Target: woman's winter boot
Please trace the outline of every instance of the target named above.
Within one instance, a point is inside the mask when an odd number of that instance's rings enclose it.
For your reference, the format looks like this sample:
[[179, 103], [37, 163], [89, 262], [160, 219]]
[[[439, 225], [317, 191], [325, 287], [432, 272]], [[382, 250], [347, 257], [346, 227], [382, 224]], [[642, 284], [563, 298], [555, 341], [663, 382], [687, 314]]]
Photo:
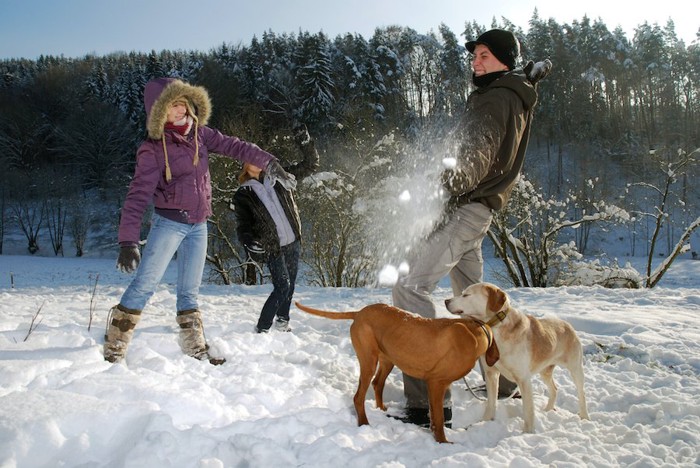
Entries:
[[104, 352], [104, 359], [113, 363], [122, 361], [125, 357], [128, 346], [133, 336], [134, 330], [140, 319], [141, 310], [129, 309], [119, 304], [110, 309], [107, 319], [107, 327], [105, 335]]
[[219, 365], [225, 362], [225, 358], [215, 358], [210, 356], [208, 351], [209, 347], [204, 336], [201, 312], [196, 309], [190, 309], [188, 310], [178, 311], [176, 319], [180, 327], [179, 338], [179, 343], [182, 350], [186, 355], [193, 357], [199, 360], [207, 360], [214, 365]]

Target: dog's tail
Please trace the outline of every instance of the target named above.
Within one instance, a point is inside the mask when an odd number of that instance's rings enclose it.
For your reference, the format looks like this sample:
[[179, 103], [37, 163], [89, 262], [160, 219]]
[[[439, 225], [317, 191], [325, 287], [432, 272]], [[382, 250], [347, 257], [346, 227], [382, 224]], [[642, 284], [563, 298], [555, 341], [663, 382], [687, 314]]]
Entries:
[[305, 306], [298, 302], [295, 302], [296, 307], [310, 314], [332, 319], [336, 320], [347, 319], [353, 319], [357, 313], [356, 311], [342, 312], [333, 312], [320, 310]]

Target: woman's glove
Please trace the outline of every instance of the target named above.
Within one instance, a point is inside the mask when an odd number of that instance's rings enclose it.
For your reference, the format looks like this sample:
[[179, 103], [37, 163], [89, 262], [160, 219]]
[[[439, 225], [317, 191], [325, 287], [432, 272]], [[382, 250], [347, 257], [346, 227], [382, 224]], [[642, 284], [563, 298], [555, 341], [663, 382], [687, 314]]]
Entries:
[[293, 174], [291, 174], [285, 171], [277, 160], [273, 158], [269, 163], [265, 171], [267, 176], [271, 178], [273, 186], [275, 182], [279, 182], [285, 189], [290, 191], [295, 190], [296, 186], [296, 180]]
[[134, 271], [138, 267], [141, 258], [140, 253], [138, 246], [121, 246], [119, 256], [117, 262], [117, 268], [124, 273], [130, 273]]

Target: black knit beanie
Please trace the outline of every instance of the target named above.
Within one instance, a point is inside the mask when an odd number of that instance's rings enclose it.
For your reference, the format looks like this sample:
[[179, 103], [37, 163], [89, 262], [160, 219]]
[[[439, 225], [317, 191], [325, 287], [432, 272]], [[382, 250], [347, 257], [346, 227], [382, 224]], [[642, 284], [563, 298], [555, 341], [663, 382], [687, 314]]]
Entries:
[[501, 29], [492, 29], [481, 34], [476, 40], [467, 42], [465, 46], [470, 53], [474, 53], [476, 45], [482, 44], [488, 47], [491, 52], [497, 59], [511, 70], [513, 70], [520, 55], [520, 45], [514, 34], [509, 31]]

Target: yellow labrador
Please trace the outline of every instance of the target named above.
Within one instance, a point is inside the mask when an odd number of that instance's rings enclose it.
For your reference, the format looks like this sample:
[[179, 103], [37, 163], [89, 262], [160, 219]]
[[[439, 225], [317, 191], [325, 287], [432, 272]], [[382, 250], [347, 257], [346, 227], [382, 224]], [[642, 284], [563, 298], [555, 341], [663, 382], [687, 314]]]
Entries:
[[500, 359], [491, 367], [480, 361], [485, 370], [487, 394], [487, 405], [483, 416], [483, 420], [492, 420], [495, 415], [499, 377], [501, 373], [519, 386], [523, 402], [524, 424], [524, 432], [534, 433], [534, 407], [531, 380], [533, 375], [539, 373], [548, 388], [549, 398], [544, 411], [553, 410], [556, 401], [557, 389], [552, 377], [553, 370], [557, 364], [569, 370], [577, 389], [579, 404], [579, 416], [584, 419], [589, 419], [584, 392], [583, 356], [581, 344], [572, 326], [563, 320], [555, 318], [544, 318], [540, 319], [521, 313], [510, 305], [509, 299], [505, 292], [496, 286], [488, 283], [478, 283], [465, 289], [461, 295], [444, 301], [449, 312], [456, 315], [466, 315], [487, 323], [491, 328], [500, 353]]

